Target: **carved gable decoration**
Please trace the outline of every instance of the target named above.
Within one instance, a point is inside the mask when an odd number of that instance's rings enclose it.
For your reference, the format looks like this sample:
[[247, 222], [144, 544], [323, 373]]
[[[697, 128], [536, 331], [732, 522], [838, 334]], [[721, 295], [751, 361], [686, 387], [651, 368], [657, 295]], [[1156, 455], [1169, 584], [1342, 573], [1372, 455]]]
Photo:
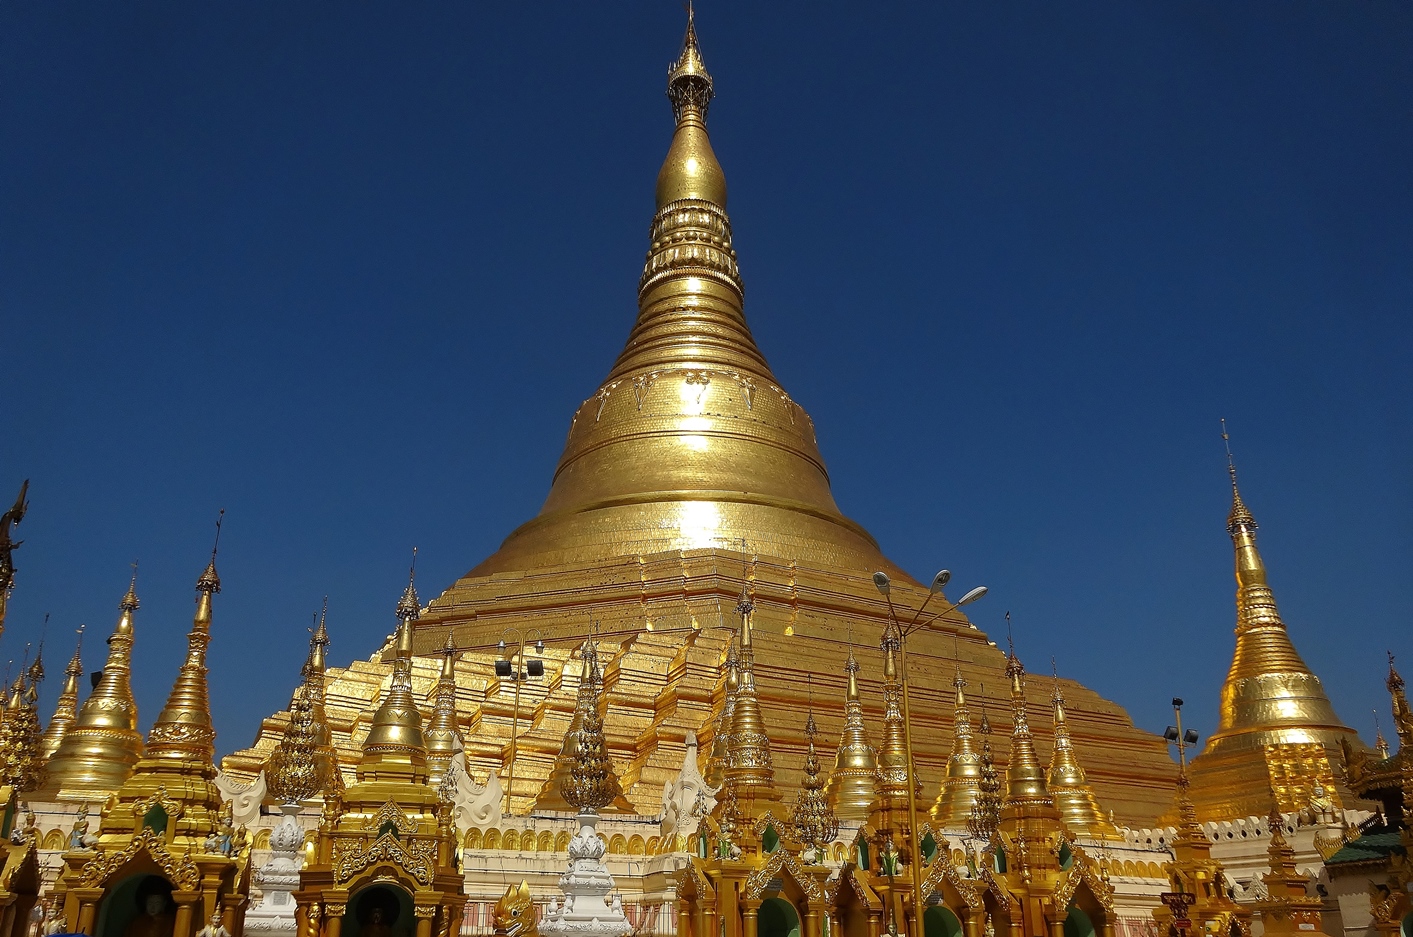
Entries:
[[787, 873], [811, 902], [820, 902], [824, 900], [824, 890], [821, 884], [813, 877], [803, 872], [795, 857], [782, 848], [768, 856], [765, 862], [747, 877], [743, 890], [744, 896], [753, 900], [762, 898], [773, 880]]
[[195, 890], [200, 886], [201, 873], [188, 854], [179, 862], [169, 851], [163, 838], [149, 828], [144, 827], [130, 839], [125, 849], [115, 852], [99, 851], [95, 857], [85, 864], [80, 875], [80, 883], [86, 887], [105, 887], [114, 874], [121, 870], [141, 852], [145, 851], [176, 889]]

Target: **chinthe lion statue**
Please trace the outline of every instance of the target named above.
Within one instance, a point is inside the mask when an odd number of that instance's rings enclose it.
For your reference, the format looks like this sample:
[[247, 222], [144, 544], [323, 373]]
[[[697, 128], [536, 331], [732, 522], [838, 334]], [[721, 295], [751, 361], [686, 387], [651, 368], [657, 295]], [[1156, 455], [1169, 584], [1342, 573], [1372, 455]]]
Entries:
[[494, 934], [509, 937], [540, 937], [537, 925], [535, 907], [527, 881], [523, 881], [517, 886], [510, 886], [497, 903], [493, 911]]

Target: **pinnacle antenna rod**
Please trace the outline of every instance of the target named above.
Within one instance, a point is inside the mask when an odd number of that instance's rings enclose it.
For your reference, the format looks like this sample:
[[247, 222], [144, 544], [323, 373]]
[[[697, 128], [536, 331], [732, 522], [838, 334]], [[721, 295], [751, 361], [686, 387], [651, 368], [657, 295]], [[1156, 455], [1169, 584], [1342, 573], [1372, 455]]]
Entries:
[[218, 513], [218, 517], [215, 523], [215, 538], [213, 543], [212, 556], [213, 563], [217, 554], [225, 509], [221, 508]]

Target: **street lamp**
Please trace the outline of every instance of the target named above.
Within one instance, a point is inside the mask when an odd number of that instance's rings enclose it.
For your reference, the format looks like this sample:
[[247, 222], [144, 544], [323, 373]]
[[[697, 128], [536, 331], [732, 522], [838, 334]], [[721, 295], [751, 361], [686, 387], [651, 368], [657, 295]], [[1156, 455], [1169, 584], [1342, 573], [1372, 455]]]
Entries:
[[1186, 767], [1186, 747], [1197, 743], [1199, 736], [1195, 730], [1189, 729], [1184, 732], [1182, 728], [1181, 717], [1181, 711], [1184, 701], [1180, 698], [1172, 698], [1172, 704], [1175, 718], [1176, 726], [1168, 726], [1164, 733], [1165, 740], [1171, 743], [1176, 743], [1178, 748], [1181, 774], [1185, 777]]
[[909, 689], [907, 670], [906, 637], [921, 628], [931, 628], [937, 619], [956, 609], [972, 603], [985, 596], [988, 591], [987, 586], [977, 586], [966, 593], [962, 598], [927, 621], [919, 624], [922, 613], [932, 599], [950, 581], [951, 573], [945, 569], [939, 571], [933, 578], [928, 595], [906, 628], [899, 625], [891, 598], [891, 581], [886, 573], [879, 571], [873, 574], [873, 582], [887, 602], [891, 624], [898, 628], [899, 648], [899, 673], [901, 685], [904, 725], [904, 739], [907, 761], [906, 770], [910, 835], [914, 928], [918, 937], [923, 933], [922, 920], [923, 907], [921, 861], [921, 846], [918, 833], [915, 768], [912, 745]]
[[[526, 661], [526, 643], [532, 638], [537, 655], [544, 652], [544, 641], [538, 629], [532, 629], [528, 637], [514, 626], [505, 629], [497, 645], [498, 657], [494, 663], [496, 677], [513, 680], [514, 684], [514, 697], [512, 719], [512, 729], [505, 812], [510, 815], [518, 744], [518, 720], [521, 686], [527, 679], [543, 677], [544, 671], [544, 661], [537, 656]], [[514, 635], [511, 646], [516, 648], [510, 658], [506, 657], [507, 646], [506, 635]]]

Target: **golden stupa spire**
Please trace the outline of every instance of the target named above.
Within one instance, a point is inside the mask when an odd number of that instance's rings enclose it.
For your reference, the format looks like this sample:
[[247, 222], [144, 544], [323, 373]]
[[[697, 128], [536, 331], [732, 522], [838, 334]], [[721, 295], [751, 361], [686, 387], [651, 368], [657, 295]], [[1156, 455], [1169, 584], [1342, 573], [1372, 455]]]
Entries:
[[955, 695], [953, 716], [954, 738], [941, 788], [929, 814], [938, 829], [960, 829], [966, 827], [979, 792], [982, 775], [982, 761], [973, 746], [971, 719], [965, 693], [966, 684], [958, 661], [952, 683]]
[[[909, 766], [904, 723], [902, 711], [902, 689], [899, 667], [901, 636], [896, 622], [890, 621], [885, 627], [880, 646], [883, 658], [884, 729], [878, 752], [878, 803], [873, 824], [879, 831], [892, 830], [902, 835], [898, 837], [900, 849], [906, 837], [904, 829], [907, 825]], [[911, 776], [917, 784], [915, 771]]]
[[585, 644], [583, 652], [584, 675], [576, 702], [576, 719], [578, 726], [566, 737], [565, 751], [570, 753], [571, 762], [569, 770], [560, 782], [560, 797], [580, 813], [596, 812], [615, 802], [621, 796], [621, 787], [607, 752], [603, 719], [600, 709], [602, 675], [598, 664], [596, 643], [591, 639]]
[[808, 713], [805, 728], [807, 747], [801, 789], [790, 818], [790, 823], [795, 839], [804, 846], [821, 850], [835, 839], [839, 830], [839, 819], [824, 792], [825, 783], [820, 774], [821, 767], [817, 753], [815, 741], [818, 731], [811, 707]]
[[744, 586], [736, 610], [740, 616], [739, 649], [739, 686], [736, 693], [728, 739], [728, 751], [723, 774], [725, 786], [730, 789], [742, 816], [749, 818], [759, 815], [769, 803], [777, 800], [769, 739], [756, 691], [754, 675], [754, 649], [752, 637], [752, 617], [755, 607]]
[[[591, 638], [582, 645], [580, 652], [581, 660], [579, 685], [576, 692], [575, 707], [556, 761], [534, 804], [536, 810], [558, 810], [577, 809], [577, 805], [566, 799], [564, 792], [572, 782], [573, 773], [579, 762], [579, 747], [583, 729], [593, 712], [599, 718], [602, 735], [602, 722], [600, 708], [602, 704], [603, 672], [599, 660], [596, 642]], [[596, 810], [611, 805], [626, 812], [631, 810], [631, 805], [616, 793], [610, 802], [597, 806]]]
[[34, 663], [21, 671], [13, 683], [0, 728], [0, 752], [4, 752], [0, 765], [0, 782], [21, 794], [36, 790], [41, 786], [45, 772], [42, 750], [42, 736], [37, 708], [39, 683], [43, 677], [42, 659], [38, 655]]
[[850, 649], [845, 666], [846, 678], [845, 715], [834, 766], [825, 789], [828, 803], [838, 818], [851, 821], [864, 821], [869, 819], [878, 802], [878, 768], [877, 753], [867, 737], [857, 677], [860, 666]]
[[134, 638], [134, 613], [140, 607], [135, 587], [136, 563], [129, 588], [120, 603], [121, 615], [108, 642], [108, 653], [99, 683], [81, 707], [74, 724], [65, 735], [49, 763], [45, 791], [65, 800], [99, 800], [120, 789], [132, 772], [143, 752], [143, 740], [136, 728], [137, 712], [130, 685], [131, 655]]
[[[1406, 697], [1404, 680], [1395, 668], [1394, 653], [1388, 651], [1389, 673], [1386, 684], [1391, 697], [1394, 727], [1398, 737], [1401, 751], [1413, 752], [1413, 714]], [[1383, 744], [1387, 749], [1387, 742]]]
[[[1237, 614], [1235, 655], [1222, 689], [1219, 725], [1190, 769], [1192, 796], [1203, 821], [1266, 815], [1274, 805], [1289, 813], [1305, 806], [1317, 781], [1339, 796], [1350, 796], [1334, 767], [1343, 763], [1341, 740], [1362, 749], [1356, 734], [1341, 723], [1318, 679], [1295, 650], [1276, 605], [1256, 539], [1257, 524], [1240, 493], [1226, 429], [1222, 424], [1233, 496], [1227, 527], [1234, 546]], [[1277, 791], [1271, 779], [1292, 774], [1287, 759], [1308, 763], [1312, 742], [1324, 748], [1319, 778], [1302, 769], [1303, 782], [1296, 784], [1281, 783]]]
[[336, 770], [323, 703], [326, 649], [328, 644], [326, 625], [327, 601], [325, 596], [323, 612], [316, 618], [317, 625], [311, 632], [309, 651], [301, 670], [302, 681], [292, 695], [289, 722], [269, 760], [267, 769], [269, 788], [275, 798], [285, 804], [297, 804], [328, 788]]
[[411, 680], [412, 658], [412, 623], [420, 615], [420, 604], [415, 588], [415, 549], [414, 565], [409, 574], [409, 582], [396, 608], [399, 624], [394, 636], [395, 659], [387, 696], [373, 714], [371, 727], [362, 747], [362, 757], [356, 772], [358, 780], [395, 780], [425, 783], [427, 779], [427, 753], [420, 714], [413, 695]]
[[723, 667], [723, 698], [722, 707], [714, 723], [712, 745], [709, 755], [704, 780], [712, 789], [720, 789], [724, 782], [724, 772], [729, 753], [729, 740], [736, 697], [740, 683], [739, 657], [734, 634], [729, 641]]
[[433, 711], [424, 734], [426, 742], [429, 773], [429, 782], [435, 786], [441, 782], [455, 755], [463, 746], [456, 710], [455, 664], [458, 653], [450, 631], [441, 650], [442, 660], [439, 677], [433, 691]]
[[1101, 811], [1095, 796], [1078, 761], [1070, 736], [1064, 707], [1065, 703], [1057, 676], [1052, 701], [1054, 716], [1054, 746], [1048, 774], [1048, 790], [1067, 828], [1073, 835], [1090, 839], [1101, 839], [1117, 836], [1117, 828]]
[[706, 117], [715, 90], [702, 56], [694, 14], [690, 14], [681, 53], [668, 69], [667, 93], [675, 119], [672, 140], [656, 180], [656, 207], [638, 293], [638, 313], [624, 348], [608, 376], [577, 410], [549, 493], [538, 518], [516, 530], [473, 574], [554, 564], [598, 562], [636, 553], [721, 548], [746, 537], [766, 554], [856, 568], [878, 568], [883, 560], [871, 536], [839, 513], [809, 417], [781, 387], [756, 344], [745, 317], [743, 288], [727, 212], [727, 184], [708, 135]]
[[209, 763], [213, 761], [215, 732], [210, 713], [206, 660], [212, 617], [212, 598], [221, 588], [215, 565], [219, 540], [221, 521], [219, 516], [216, 525], [216, 540], [208, 565], [196, 582], [197, 607], [188, 637], [188, 652], [165, 706], [156, 719], [148, 735], [146, 759], [160, 758]]
[[81, 657], [82, 635], [85, 627], [81, 625], [77, 630], [78, 636], [74, 652], [64, 671], [65, 681], [57, 700], [54, 712], [44, 733], [41, 749], [45, 761], [53, 757], [64, 737], [76, 720], [81, 679], [83, 672]]
[[1028, 721], [1027, 705], [1024, 690], [1024, 668], [1011, 645], [1008, 653], [1005, 674], [1010, 679], [1013, 725], [1010, 754], [1006, 772], [1006, 804], [1040, 802], [1053, 803], [1048, 790], [1045, 772], [1038, 759]]

